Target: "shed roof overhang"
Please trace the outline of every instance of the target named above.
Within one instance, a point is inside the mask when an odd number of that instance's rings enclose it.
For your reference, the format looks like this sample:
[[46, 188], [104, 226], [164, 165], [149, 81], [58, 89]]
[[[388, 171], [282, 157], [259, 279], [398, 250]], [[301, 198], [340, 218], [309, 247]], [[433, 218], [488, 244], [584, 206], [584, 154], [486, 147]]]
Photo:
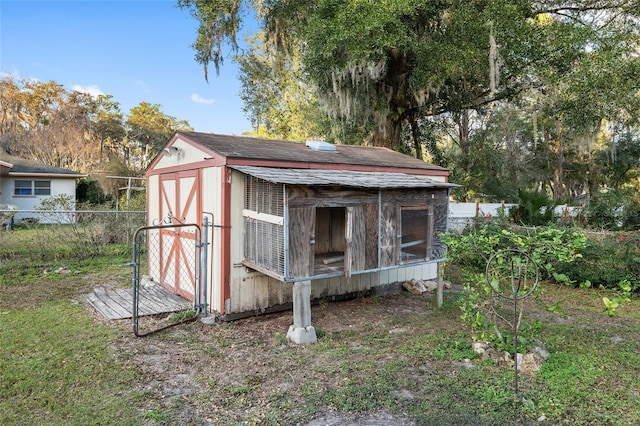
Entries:
[[322, 186], [339, 186], [375, 189], [424, 188], [454, 188], [460, 185], [437, 181], [423, 175], [386, 172], [369, 172], [342, 170], [306, 169], [278, 168], [234, 165], [230, 167], [243, 173], [274, 183], [293, 185]]

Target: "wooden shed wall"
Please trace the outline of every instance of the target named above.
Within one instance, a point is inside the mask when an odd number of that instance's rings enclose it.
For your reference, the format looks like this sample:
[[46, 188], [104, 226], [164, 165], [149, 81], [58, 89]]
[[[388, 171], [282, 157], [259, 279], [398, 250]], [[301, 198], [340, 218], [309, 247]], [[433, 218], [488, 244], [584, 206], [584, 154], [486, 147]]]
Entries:
[[222, 214], [223, 206], [222, 197], [223, 175], [224, 167], [206, 167], [201, 170], [202, 188], [203, 193], [202, 200], [202, 208], [204, 215], [208, 215], [209, 220], [214, 226], [207, 230], [209, 243], [208, 250], [208, 277], [207, 302], [210, 308], [218, 312], [222, 312], [223, 306], [221, 300], [221, 292], [223, 287], [222, 264], [222, 256], [223, 244], [221, 228], [223, 215]]
[[[350, 260], [354, 273], [349, 280], [343, 277], [312, 280], [312, 299], [326, 298], [370, 290], [375, 287], [402, 282], [412, 278], [421, 279], [435, 279], [437, 275], [436, 264], [414, 264], [377, 272], [357, 273], [359, 271], [376, 268], [378, 260], [378, 204], [379, 196], [376, 190], [299, 187], [287, 187], [289, 219], [293, 227], [290, 233], [291, 265], [295, 265], [291, 271], [293, 276], [304, 276], [311, 271], [313, 255], [309, 240], [313, 238], [316, 208], [321, 207], [343, 207], [352, 218], [355, 232], [351, 237], [351, 248], [344, 253]], [[281, 305], [286, 306], [292, 302], [292, 284], [283, 282], [241, 265], [243, 258], [243, 236], [242, 211], [244, 207], [244, 174], [234, 171], [232, 175], [230, 212], [231, 228], [230, 248], [223, 248], [216, 243], [211, 246], [229, 250], [231, 266], [230, 275], [230, 293], [224, 311], [229, 316], [268, 310]], [[437, 216], [445, 216], [436, 220], [436, 230], [441, 231], [446, 225], [447, 189], [426, 191], [384, 191], [382, 195], [382, 214], [392, 222], [398, 222], [398, 206], [427, 205], [435, 207]], [[391, 267], [397, 264], [397, 230], [394, 225], [382, 230], [382, 267]], [[215, 303], [219, 298], [219, 288], [224, 284], [215, 280], [211, 284], [212, 307], [217, 311], [221, 310]], [[218, 188], [217, 184], [210, 185], [212, 178], [203, 178], [204, 188]], [[220, 197], [206, 195], [204, 204], [211, 203]], [[294, 251], [293, 247], [308, 247], [303, 250]], [[219, 259], [218, 254], [213, 254], [213, 262]], [[217, 210], [222, 205], [203, 210]], [[389, 248], [384, 250], [385, 240]]]
[[[437, 276], [437, 264], [421, 264], [369, 273], [354, 275], [348, 280], [344, 277], [336, 277], [317, 280], [313, 280], [311, 286], [311, 299], [316, 300], [332, 300], [333, 296], [364, 292], [387, 285], [401, 283], [410, 279], [435, 280]], [[287, 284], [245, 267], [242, 276], [237, 278], [236, 288], [242, 288], [243, 292], [233, 297], [234, 302], [227, 314], [234, 315], [245, 313], [250, 314], [254, 312], [265, 311], [282, 305], [286, 306], [292, 302], [293, 284]]]

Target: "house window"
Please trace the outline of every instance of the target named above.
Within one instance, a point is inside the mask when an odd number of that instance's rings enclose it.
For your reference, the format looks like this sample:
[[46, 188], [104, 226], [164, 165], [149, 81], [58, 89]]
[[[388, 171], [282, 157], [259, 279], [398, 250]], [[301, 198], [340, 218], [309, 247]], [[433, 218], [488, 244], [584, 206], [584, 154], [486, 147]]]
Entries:
[[15, 183], [14, 196], [46, 196], [51, 195], [51, 181], [39, 180], [16, 180]]
[[402, 263], [422, 261], [430, 259], [432, 256], [433, 219], [432, 209], [428, 207], [401, 207], [401, 223], [400, 260]]

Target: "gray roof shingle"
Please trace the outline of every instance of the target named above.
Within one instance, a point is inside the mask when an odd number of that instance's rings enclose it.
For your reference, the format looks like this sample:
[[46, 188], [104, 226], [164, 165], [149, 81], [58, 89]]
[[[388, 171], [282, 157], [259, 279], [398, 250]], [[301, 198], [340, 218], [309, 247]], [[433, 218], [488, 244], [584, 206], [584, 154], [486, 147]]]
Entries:
[[288, 162], [353, 166], [361, 166], [375, 168], [398, 168], [422, 170], [428, 170], [446, 173], [446, 169], [394, 151], [386, 148], [348, 145], [336, 145], [336, 152], [324, 152], [312, 150], [303, 143], [279, 140], [264, 139], [240, 136], [233, 136], [194, 132], [179, 132], [178, 136], [198, 144], [229, 159], [239, 159], [261, 161]]
[[14, 166], [7, 171], [10, 174], [20, 173], [23, 174], [28, 174], [67, 175], [70, 177], [81, 177], [85, 176], [84, 174], [74, 171], [38, 163], [5, 154], [0, 154], [0, 161], [12, 164]]

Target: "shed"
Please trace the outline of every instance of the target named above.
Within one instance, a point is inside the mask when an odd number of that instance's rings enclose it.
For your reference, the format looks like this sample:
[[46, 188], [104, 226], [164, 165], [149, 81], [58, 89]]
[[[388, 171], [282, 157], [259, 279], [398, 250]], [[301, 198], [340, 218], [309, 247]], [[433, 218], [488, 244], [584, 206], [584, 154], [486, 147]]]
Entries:
[[[202, 223], [204, 216], [213, 217], [213, 227], [205, 230], [211, 244], [207, 261], [207, 309], [225, 320], [293, 308], [294, 320], [288, 334], [290, 340], [300, 343], [316, 341], [316, 335], [311, 322], [310, 305], [312, 300], [336, 300], [366, 293], [386, 294], [399, 291], [400, 285], [408, 279], [436, 279], [437, 264], [444, 259], [446, 248], [437, 236], [447, 228], [449, 190], [457, 185], [448, 183], [448, 170], [385, 148], [326, 144], [317, 140], [304, 143], [182, 131], [174, 135], [147, 169], [149, 225], [160, 223]], [[188, 297], [194, 297], [163, 271], [174, 271], [182, 266], [175, 265], [150, 272], [155, 281]]]

